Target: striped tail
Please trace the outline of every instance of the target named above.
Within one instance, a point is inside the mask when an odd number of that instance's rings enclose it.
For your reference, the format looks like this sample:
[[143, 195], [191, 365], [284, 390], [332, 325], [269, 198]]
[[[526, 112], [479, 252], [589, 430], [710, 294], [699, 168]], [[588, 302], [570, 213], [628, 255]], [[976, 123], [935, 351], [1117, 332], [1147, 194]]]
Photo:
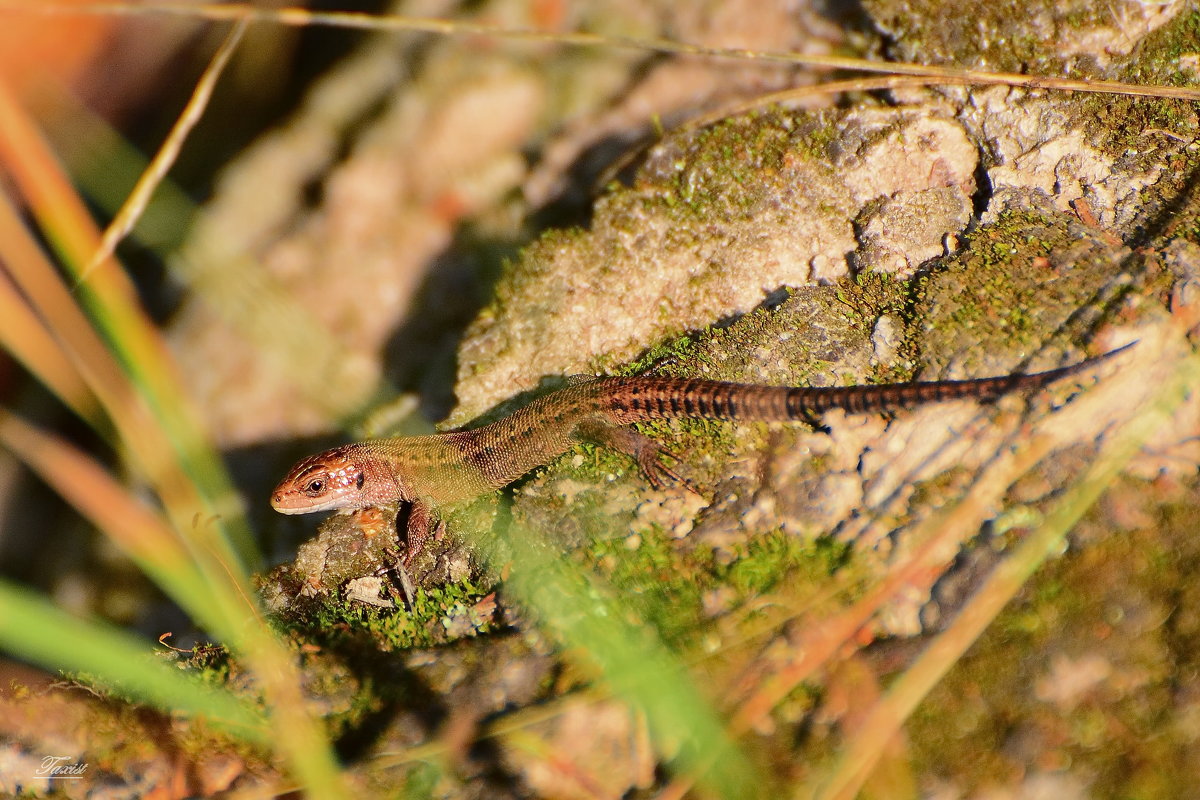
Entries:
[[977, 379], [831, 387], [773, 387], [701, 380], [614, 379], [609, 412], [621, 423], [658, 418], [705, 418], [756, 421], [812, 420], [814, 416], [832, 409], [840, 409], [852, 413], [868, 413], [963, 398], [988, 402], [1010, 393], [1037, 390], [1051, 383], [1090, 368], [1133, 346], [1136, 342], [1074, 365], [1032, 374], [1017, 374]]
[[1131, 347], [1133, 342], [1120, 348], [1076, 364], [1042, 372], [963, 380], [918, 382], [840, 387], [800, 388], [788, 390], [787, 403], [788, 412], [795, 418], [803, 418], [806, 413], [819, 413], [832, 409], [842, 409], [851, 413], [867, 413], [964, 398], [988, 402], [1011, 393], [1037, 390], [1059, 380], [1086, 370]]

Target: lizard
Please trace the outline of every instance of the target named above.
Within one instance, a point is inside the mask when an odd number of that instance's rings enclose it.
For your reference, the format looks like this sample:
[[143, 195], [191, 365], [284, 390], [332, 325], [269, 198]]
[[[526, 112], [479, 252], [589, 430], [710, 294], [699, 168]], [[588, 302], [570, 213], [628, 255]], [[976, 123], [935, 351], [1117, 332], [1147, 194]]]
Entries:
[[684, 481], [663, 459], [679, 460], [676, 455], [627, 425], [656, 419], [703, 418], [742, 421], [803, 421], [820, 428], [818, 415], [833, 408], [853, 413], [872, 413], [955, 399], [989, 402], [1009, 393], [1037, 390], [1096, 365], [1133, 346], [1134, 342], [1072, 365], [1041, 372], [970, 379], [822, 387], [786, 387], [669, 377], [575, 377], [566, 387], [543, 396], [506, 417], [477, 428], [419, 436], [376, 439], [344, 445], [305, 458], [294, 465], [270, 496], [273, 509], [286, 515], [328, 511], [347, 513], [374, 506], [409, 503], [406, 563], [411, 563], [437, 524], [437, 509], [498, 490], [584, 441], [598, 443], [631, 456], [649, 483], [659, 489], [669, 480]]

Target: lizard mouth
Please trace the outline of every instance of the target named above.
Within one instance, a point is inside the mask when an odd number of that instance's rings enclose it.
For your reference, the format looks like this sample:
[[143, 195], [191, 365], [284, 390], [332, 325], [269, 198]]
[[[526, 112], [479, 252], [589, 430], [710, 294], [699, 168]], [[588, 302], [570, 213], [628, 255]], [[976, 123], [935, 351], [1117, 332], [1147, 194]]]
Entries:
[[297, 506], [289, 504], [286, 495], [281, 492], [275, 492], [272, 496], [270, 502], [271, 507], [277, 512], [284, 514], [299, 514], [317, 510], [311, 506]]
[[312, 513], [330, 510], [341, 510], [342, 507], [337, 497], [332, 498], [321, 501], [314, 501], [308, 498], [299, 498], [291, 497], [280, 490], [272, 494], [270, 502], [271, 506], [276, 512], [287, 515], [296, 515]]

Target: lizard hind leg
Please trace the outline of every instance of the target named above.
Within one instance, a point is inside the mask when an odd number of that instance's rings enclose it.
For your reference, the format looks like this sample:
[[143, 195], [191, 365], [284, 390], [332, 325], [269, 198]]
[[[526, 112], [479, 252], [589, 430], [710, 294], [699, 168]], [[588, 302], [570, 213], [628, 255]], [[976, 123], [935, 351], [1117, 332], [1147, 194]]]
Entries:
[[678, 456], [648, 437], [632, 429], [594, 419], [579, 423], [574, 432], [575, 438], [596, 443], [625, 454], [634, 459], [645, 478], [656, 489], [661, 489], [668, 483], [674, 481], [691, 488], [688, 481], [663, 462], [664, 457], [677, 462], [681, 460]]

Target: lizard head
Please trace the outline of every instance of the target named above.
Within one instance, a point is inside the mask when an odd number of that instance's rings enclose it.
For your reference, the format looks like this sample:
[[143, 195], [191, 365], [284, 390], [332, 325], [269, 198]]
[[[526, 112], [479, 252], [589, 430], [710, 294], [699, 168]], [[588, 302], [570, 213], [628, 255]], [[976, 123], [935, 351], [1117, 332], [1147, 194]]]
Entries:
[[389, 498], [378, 498], [375, 491], [379, 486], [377, 464], [356, 445], [347, 445], [308, 457], [296, 463], [271, 494], [271, 506], [278, 512], [285, 514], [303, 514], [329, 510], [350, 511], [396, 499], [394, 495]]

